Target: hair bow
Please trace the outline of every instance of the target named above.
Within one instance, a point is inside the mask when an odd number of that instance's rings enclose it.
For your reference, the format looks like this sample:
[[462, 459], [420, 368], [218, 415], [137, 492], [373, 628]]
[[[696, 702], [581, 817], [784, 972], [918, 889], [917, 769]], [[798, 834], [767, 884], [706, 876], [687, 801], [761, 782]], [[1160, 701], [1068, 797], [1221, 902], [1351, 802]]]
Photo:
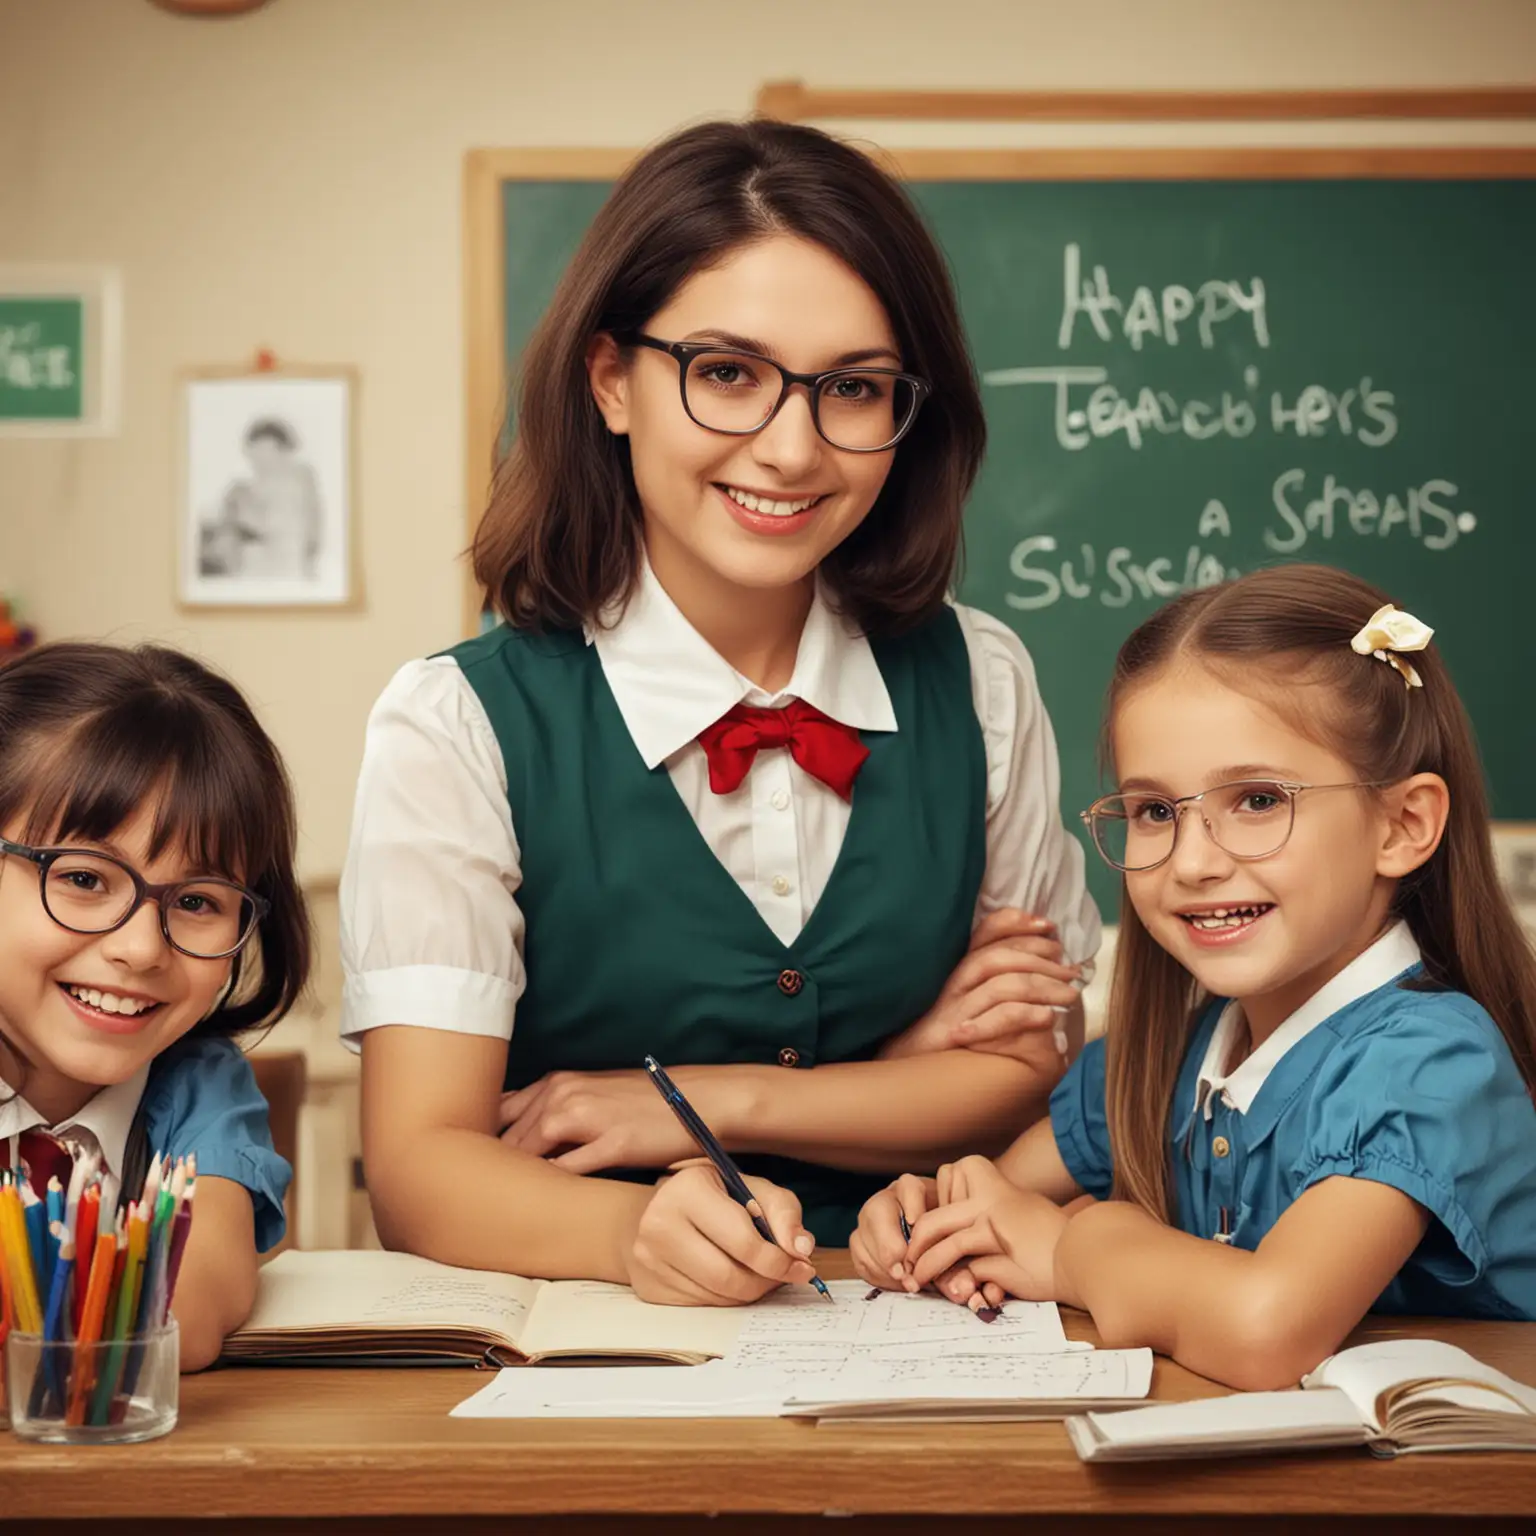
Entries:
[[1423, 687], [1419, 672], [1399, 653], [1424, 651], [1435, 632], [1412, 615], [1387, 604], [1376, 611], [1351, 641], [1352, 650], [1362, 655], [1369, 655], [1394, 667], [1403, 678], [1408, 688]]

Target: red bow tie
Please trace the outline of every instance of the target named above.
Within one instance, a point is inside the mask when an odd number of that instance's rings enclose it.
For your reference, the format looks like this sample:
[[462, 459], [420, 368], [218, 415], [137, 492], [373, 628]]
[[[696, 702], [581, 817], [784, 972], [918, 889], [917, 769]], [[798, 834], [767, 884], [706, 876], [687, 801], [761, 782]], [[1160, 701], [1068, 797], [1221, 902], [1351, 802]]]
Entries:
[[741, 785], [759, 748], [787, 747], [794, 761], [844, 799], [851, 800], [853, 782], [869, 754], [856, 729], [834, 720], [802, 700], [796, 698], [783, 708], [760, 708], [738, 704], [698, 735], [708, 759], [710, 788], [717, 794], [729, 793]]
[[70, 1183], [73, 1166], [72, 1154], [68, 1146], [49, 1133], [40, 1129], [23, 1132], [19, 1138], [19, 1151], [21, 1159], [26, 1165], [33, 1190], [40, 1198], [45, 1197], [49, 1180], [56, 1177], [66, 1192]]

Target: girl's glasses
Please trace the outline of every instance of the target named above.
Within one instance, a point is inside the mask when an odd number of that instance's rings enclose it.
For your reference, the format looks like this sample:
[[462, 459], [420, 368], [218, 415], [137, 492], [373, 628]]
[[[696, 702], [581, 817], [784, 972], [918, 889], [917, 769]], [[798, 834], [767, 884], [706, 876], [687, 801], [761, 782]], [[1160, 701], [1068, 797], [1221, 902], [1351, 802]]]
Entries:
[[1080, 815], [1103, 859], [1114, 868], [1127, 872], [1143, 872], [1160, 866], [1173, 855], [1184, 808], [1197, 805], [1204, 830], [1214, 844], [1235, 859], [1249, 861], [1270, 857], [1286, 844], [1294, 827], [1296, 797], [1305, 791], [1385, 788], [1385, 782], [1360, 782], [1316, 785], [1274, 780], [1245, 780], [1224, 784], [1196, 794], [1174, 798], [1142, 792], [1104, 796]]
[[50, 918], [66, 930], [82, 934], [105, 934], [123, 927], [146, 901], [157, 903], [163, 935], [174, 949], [192, 958], [215, 959], [231, 956], [242, 948], [270, 908], [267, 900], [237, 884], [214, 877], [151, 886], [136, 870], [109, 855], [73, 848], [33, 848], [0, 838], [0, 852], [25, 859], [38, 866], [41, 901]]
[[682, 401], [686, 413], [701, 428], [726, 435], [749, 436], [765, 428], [782, 407], [792, 386], [801, 385], [807, 389], [813, 422], [820, 435], [835, 448], [854, 453], [874, 453], [892, 448], [910, 429], [931, 387], [918, 376], [891, 369], [855, 367], [810, 374], [791, 372], [767, 357], [711, 343], [668, 342], [637, 331], [617, 337], [623, 344], [643, 346], [669, 355], [678, 363]]

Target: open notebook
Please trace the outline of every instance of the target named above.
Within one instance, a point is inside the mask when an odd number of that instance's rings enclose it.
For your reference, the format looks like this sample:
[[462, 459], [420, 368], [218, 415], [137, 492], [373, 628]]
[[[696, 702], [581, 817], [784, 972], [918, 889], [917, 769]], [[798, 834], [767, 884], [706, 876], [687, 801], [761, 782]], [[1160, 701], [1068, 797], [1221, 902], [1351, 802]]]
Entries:
[[730, 1310], [649, 1305], [637, 1299], [628, 1287], [593, 1281], [549, 1282], [443, 1265], [408, 1254], [362, 1250], [314, 1251], [287, 1250], [260, 1270], [256, 1303], [245, 1325], [226, 1340], [222, 1358], [229, 1361], [410, 1360], [516, 1363], [556, 1359], [630, 1359], [694, 1364], [724, 1354], [734, 1342], [740, 1319]]
[[1089, 1461], [1123, 1461], [1234, 1455], [1358, 1445], [1388, 1457], [1422, 1451], [1506, 1449], [1536, 1450], [1536, 1389], [1518, 1382], [1454, 1346], [1433, 1340], [1392, 1340], [1349, 1348], [1329, 1358], [1302, 1381], [1302, 1390], [1253, 1393], [1104, 1414], [1091, 1412], [1067, 1419], [1067, 1430], [1081, 1459]]

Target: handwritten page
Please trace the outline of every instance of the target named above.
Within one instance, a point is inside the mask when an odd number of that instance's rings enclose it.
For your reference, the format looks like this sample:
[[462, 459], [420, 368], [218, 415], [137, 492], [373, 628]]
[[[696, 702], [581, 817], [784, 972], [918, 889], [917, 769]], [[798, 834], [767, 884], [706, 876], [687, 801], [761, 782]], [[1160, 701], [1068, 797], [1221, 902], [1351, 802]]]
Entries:
[[926, 1400], [1019, 1399], [1058, 1400], [1144, 1398], [1151, 1385], [1152, 1353], [1146, 1349], [1090, 1350], [1063, 1354], [951, 1355], [941, 1361], [889, 1358], [876, 1362], [865, 1357], [814, 1383], [814, 1394], [798, 1391], [796, 1400], [824, 1402], [874, 1402], [921, 1398]]
[[742, 1370], [765, 1368], [791, 1371], [797, 1379], [839, 1371], [858, 1362], [950, 1360], [959, 1357], [1001, 1358], [1024, 1354], [1072, 1352], [1080, 1348], [1066, 1339], [1055, 1304], [1009, 1301], [994, 1323], [985, 1323], [967, 1309], [935, 1295], [882, 1292], [871, 1300], [863, 1282], [840, 1281], [831, 1283], [832, 1304], [812, 1291], [780, 1291], [772, 1305], [766, 1302], [747, 1309], [726, 1362]]
[[239, 1334], [258, 1335], [281, 1329], [285, 1334], [313, 1334], [382, 1326], [475, 1329], [513, 1341], [541, 1290], [541, 1282], [503, 1274], [448, 1267], [402, 1253], [367, 1251], [289, 1251], [263, 1268], [255, 1306]]

